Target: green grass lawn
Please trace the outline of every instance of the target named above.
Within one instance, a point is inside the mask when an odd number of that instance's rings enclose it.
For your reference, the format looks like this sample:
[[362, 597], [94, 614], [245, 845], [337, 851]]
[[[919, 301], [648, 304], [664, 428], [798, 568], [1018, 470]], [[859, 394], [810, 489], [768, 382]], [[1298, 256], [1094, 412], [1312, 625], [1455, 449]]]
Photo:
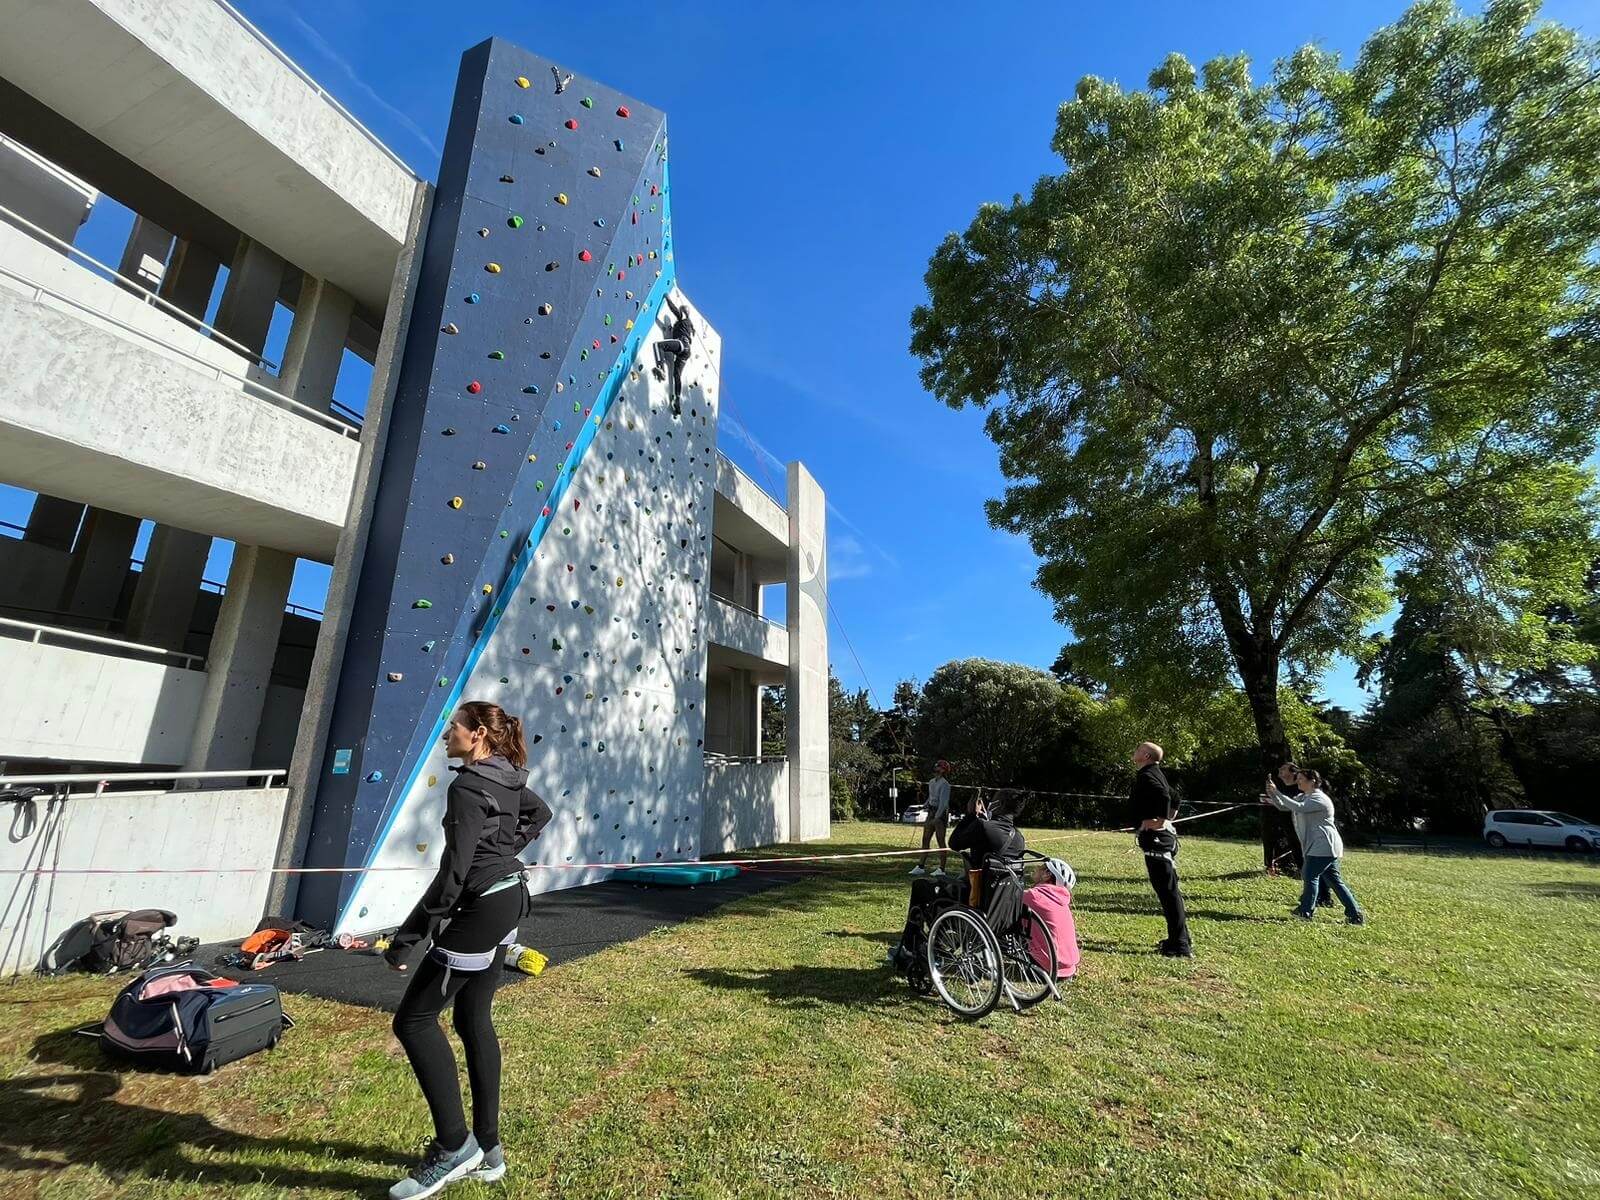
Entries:
[[[1069, 857], [1081, 876], [1076, 901], [1084, 969], [1061, 1003], [964, 1025], [890, 975], [882, 959], [905, 914], [905, 864], [849, 864], [556, 970], [501, 993], [496, 1014], [506, 1052], [503, 1131], [512, 1170], [501, 1188], [459, 1184], [450, 1196], [1097, 1196], [1600, 1196], [1600, 866], [1560, 855], [1353, 853], [1345, 871], [1373, 920], [1357, 930], [1325, 912], [1312, 927], [1289, 919], [1295, 886], [1259, 875], [1255, 847], [1190, 837], [1181, 859], [1198, 957], [1188, 964], [1148, 953], [1161, 931], [1140, 858], [1125, 835], [1038, 834], [1035, 843]], [[428, 1132], [424, 1105], [382, 1013], [294, 997], [289, 1006], [300, 1023], [278, 1051], [231, 1066], [209, 1080], [115, 1072], [69, 1030], [103, 1014], [120, 981], [83, 978], [0, 983], [0, 1197], [381, 1196]], [[914, 831], [856, 824], [836, 828], [835, 849], [904, 848]]]

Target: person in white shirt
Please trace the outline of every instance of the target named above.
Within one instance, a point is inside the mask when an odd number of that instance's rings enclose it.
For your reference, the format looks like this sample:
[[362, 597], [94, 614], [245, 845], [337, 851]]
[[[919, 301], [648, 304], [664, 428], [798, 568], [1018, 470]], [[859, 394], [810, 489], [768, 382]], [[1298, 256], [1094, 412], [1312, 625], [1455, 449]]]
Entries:
[[936, 836], [940, 849], [938, 868], [932, 873], [936, 876], [944, 876], [947, 857], [947, 832], [950, 804], [950, 785], [947, 777], [951, 769], [948, 761], [940, 759], [935, 765], [935, 773], [928, 783], [928, 813], [923, 826], [922, 848], [924, 852], [916, 865], [909, 874], [915, 878], [926, 874], [926, 864], [931, 843]]

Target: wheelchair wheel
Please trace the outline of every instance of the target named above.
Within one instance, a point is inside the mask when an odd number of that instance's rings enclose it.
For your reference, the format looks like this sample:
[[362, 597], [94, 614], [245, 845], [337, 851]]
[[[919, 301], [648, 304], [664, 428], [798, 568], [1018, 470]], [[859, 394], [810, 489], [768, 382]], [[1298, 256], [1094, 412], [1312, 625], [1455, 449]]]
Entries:
[[[1038, 1004], [1053, 994], [1053, 983], [1058, 965], [1057, 951], [1050, 930], [1031, 909], [1024, 909], [1022, 916], [1014, 929], [999, 937], [1002, 952], [1005, 983], [1011, 999], [1019, 1011]], [[1034, 931], [1042, 932], [1047, 961], [1042, 964], [1034, 959], [1030, 949]]]
[[939, 915], [929, 929], [926, 948], [928, 973], [935, 989], [948, 1006], [964, 1019], [976, 1020], [990, 1013], [1000, 998], [1003, 987], [1000, 948], [995, 936], [981, 917], [966, 909], [952, 908]]

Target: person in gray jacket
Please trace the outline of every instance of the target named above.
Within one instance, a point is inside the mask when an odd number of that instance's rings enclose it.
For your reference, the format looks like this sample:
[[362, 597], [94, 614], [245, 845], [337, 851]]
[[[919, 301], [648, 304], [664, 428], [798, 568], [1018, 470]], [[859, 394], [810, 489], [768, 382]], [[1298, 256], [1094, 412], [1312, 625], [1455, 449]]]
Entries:
[[1334, 803], [1322, 789], [1323, 779], [1316, 770], [1299, 769], [1294, 773], [1299, 796], [1289, 796], [1271, 787], [1263, 798], [1265, 802], [1292, 814], [1304, 854], [1303, 893], [1295, 914], [1305, 921], [1312, 920], [1319, 890], [1324, 880], [1345, 908], [1347, 923], [1354, 925], [1366, 924], [1365, 917], [1353, 894], [1340, 875], [1339, 862], [1343, 855], [1343, 844], [1336, 825]]

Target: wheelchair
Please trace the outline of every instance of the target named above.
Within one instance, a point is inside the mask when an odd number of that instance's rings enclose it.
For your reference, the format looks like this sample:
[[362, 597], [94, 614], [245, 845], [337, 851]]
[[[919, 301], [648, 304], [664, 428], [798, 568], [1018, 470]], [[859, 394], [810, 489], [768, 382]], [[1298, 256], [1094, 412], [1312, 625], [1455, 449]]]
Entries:
[[[972, 1022], [989, 1014], [1004, 997], [1018, 1013], [1060, 994], [1056, 987], [1057, 949], [1048, 926], [1021, 902], [1025, 865], [1046, 857], [1028, 850], [1019, 858], [991, 859], [985, 865], [979, 906], [968, 904], [968, 882], [966, 878], [919, 881], [896, 963], [915, 992], [925, 995], [935, 993], [957, 1015]], [[1030, 947], [1036, 936], [1043, 943], [1045, 962], [1036, 961]]]

